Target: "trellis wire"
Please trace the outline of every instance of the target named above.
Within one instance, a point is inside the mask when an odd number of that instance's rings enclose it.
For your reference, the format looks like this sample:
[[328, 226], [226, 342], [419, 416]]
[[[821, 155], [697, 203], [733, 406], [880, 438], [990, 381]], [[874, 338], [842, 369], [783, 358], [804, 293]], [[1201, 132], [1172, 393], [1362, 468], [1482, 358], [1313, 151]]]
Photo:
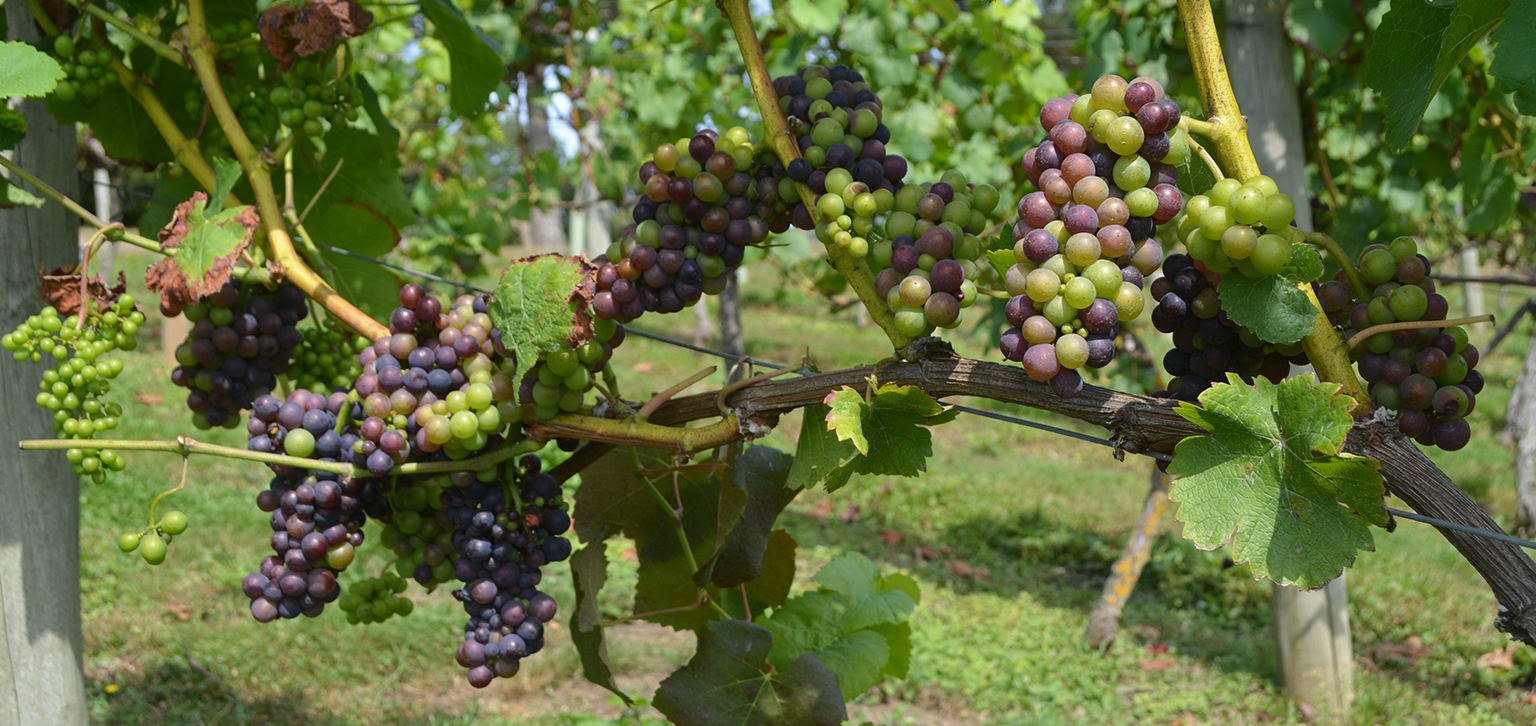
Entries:
[[[1536, 550], [1536, 541], [1529, 540], [1386, 506], [1386, 511], [1397, 517]], [[961, 405], [953, 405], [955, 409], [969, 414], [1035, 429], [1111, 448], [1118, 448], [1110, 440], [1059, 427]], [[428, 280], [482, 293], [493, 294], [492, 291], [468, 283], [447, 278], [328, 245], [316, 243], [318, 248], [364, 261]], [[730, 361], [742, 362], [775, 370], [783, 370], [786, 366], [745, 356], [738, 356], [627, 327], [625, 333]], [[119, 190], [172, 206], [172, 204], [155, 196], [112, 184], [106, 184]], [[1152, 451], [1136, 453], [1163, 461], [1173, 461], [1173, 455]], [[797, 374], [804, 376], [813, 375], [800, 369]], [[96, 184], [102, 184], [92, 179], [85, 179]]]

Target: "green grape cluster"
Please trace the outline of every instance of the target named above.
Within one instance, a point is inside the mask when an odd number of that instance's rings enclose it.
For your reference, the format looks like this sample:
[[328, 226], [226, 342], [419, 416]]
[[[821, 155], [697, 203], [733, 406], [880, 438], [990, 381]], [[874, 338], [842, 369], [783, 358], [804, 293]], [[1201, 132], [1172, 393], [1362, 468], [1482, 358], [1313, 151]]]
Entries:
[[179, 511], [173, 511], [168, 513], [156, 523], [144, 531], [136, 533], [130, 532], [122, 534], [117, 542], [120, 549], [124, 554], [138, 551], [144, 561], [151, 565], [163, 564], [167, 554], [168, 546], [174, 538], [185, 532], [188, 526], [188, 520], [185, 514]]
[[83, 47], [68, 35], [58, 35], [54, 41], [54, 50], [65, 72], [65, 78], [58, 83], [51, 97], [61, 102], [70, 102], [79, 99], [87, 103], [97, 100], [101, 94], [115, 79], [109, 67], [113, 59], [112, 51], [109, 46], [98, 49]]
[[346, 334], [332, 327], [317, 327], [310, 328], [300, 328], [303, 340], [291, 355], [289, 373], [295, 387], [318, 392], [349, 388], [362, 371], [357, 356], [372, 343], [362, 336]]
[[1235, 270], [1246, 277], [1255, 278], [1277, 274], [1289, 264], [1291, 246], [1296, 229], [1290, 226], [1296, 211], [1295, 203], [1280, 191], [1272, 178], [1259, 174], [1243, 182], [1228, 178], [1218, 182], [1205, 194], [1191, 197], [1176, 228], [1191, 257], [1218, 274]]
[[278, 118], [282, 125], [311, 137], [320, 137], [325, 131], [324, 120], [334, 126], [343, 126], [358, 119], [363, 97], [349, 74], [337, 79], [334, 73], [328, 73], [325, 65], [318, 61], [305, 59], [299, 62], [291, 72], [281, 77], [284, 84], [270, 89], [267, 100], [279, 110]]
[[[12, 353], [15, 360], [41, 362], [46, 355], [59, 363], [44, 373], [35, 403], [53, 413], [52, 428], [60, 439], [90, 439], [117, 426], [122, 411], [119, 405], [101, 400], [111, 389], [111, 383], [124, 369], [122, 361], [103, 357], [115, 350], [133, 350], [137, 345], [135, 335], [145, 316], [135, 308], [133, 296], [125, 293], [104, 310], [87, 312], [83, 324], [78, 315], [61, 319], [57, 310], [49, 305], [0, 339], [0, 348]], [[68, 449], [65, 454], [77, 475], [89, 476], [97, 483], [104, 482], [107, 471], [121, 471], [125, 465], [123, 458], [115, 452], [103, 450]]]
[[348, 624], [366, 624], [381, 623], [396, 615], [407, 616], [414, 610], [414, 602], [399, 595], [407, 589], [407, 581], [393, 572], [386, 571], [377, 577], [363, 579], [349, 583], [337, 604], [346, 615]]
[[527, 401], [540, 419], [547, 420], [563, 412], [577, 412], [583, 408], [587, 392], [594, 389], [597, 378], [605, 369], [615, 347], [622, 343], [625, 334], [623, 328], [612, 320], [597, 317], [594, 322], [595, 339], [580, 346], [546, 354], [523, 379], [523, 385], [527, 392]]

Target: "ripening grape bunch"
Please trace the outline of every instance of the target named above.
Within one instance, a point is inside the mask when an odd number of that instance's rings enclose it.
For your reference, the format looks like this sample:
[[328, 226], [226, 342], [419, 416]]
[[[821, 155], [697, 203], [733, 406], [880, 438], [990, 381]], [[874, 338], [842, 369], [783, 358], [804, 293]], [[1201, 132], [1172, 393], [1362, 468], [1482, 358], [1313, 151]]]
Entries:
[[354, 462], [376, 476], [388, 475], [396, 464], [441, 452], [447, 459], [461, 459], [483, 449], [522, 416], [515, 399], [516, 387], [511, 377], [512, 357], [489, 315], [489, 295], [461, 295], [450, 300], [427, 294], [422, 287], [413, 283], [403, 286], [399, 294], [400, 305], [390, 314], [391, 335], [380, 338], [358, 355], [362, 371], [352, 388], [361, 403], [358, 421], [360, 438], [351, 452]]
[[521, 659], [544, 648], [544, 626], [557, 615], [556, 599], [538, 589], [544, 564], [566, 560], [573, 550], [569, 539], [562, 536], [572, 523], [557, 480], [541, 471], [538, 457], [524, 457], [514, 471], [508, 472], [510, 489], [472, 477], [461, 477], [459, 486], [446, 489], [442, 496], [442, 519], [455, 527], [450, 537], [456, 557], [452, 565], [454, 576], [465, 585], [454, 593], [468, 615], [463, 642], [456, 654], [457, 663], [468, 669], [467, 678], [472, 686], [483, 689], [496, 677], [511, 677], [518, 672]]
[[1216, 182], [1206, 194], [1194, 196], [1186, 204], [1184, 216], [1178, 221], [1178, 237], [1183, 241], [1190, 256], [1218, 274], [1235, 271], [1246, 277], [1257, 278], [1278, 274], [1290, 264], [1295, 229], [1291, 225], [1296, 210], [1295, 205], [1287, 195], [1280, 193], [1273, 179], [1264, 175], [1256, 175], [1243, 182], [1229, 178]]
[[1001, 336], [1000, 347], [1005, 358], [1021, 363], [1034, 380], [1050, 381], [1057, 394], [1070, 398], [1081, 390], [1080, 368], [1101, 368], [1113, 359], [1120, 324], [1137, 318], [1145, 307], [1142, 291], [1145, 280], [1163, 261], [1163, 248], [1154, 238], [1158, 225], [1173, 220], [1183, 208], [1175, 166], [1189, 155], [1188, 138], [1178, 125], [1182, 112], [1157, 81], [1143, 76], [1128, 82], [1116, 74], [1098, 78], [1089, 94], [1064, 96], [1045, 103], [1039, 120], [1048, 137], [1024, 155], [1023, 167], [1037, 189], [1019, 200], [1013, 233], [1015, 265], [1006, 272], [1004, 284], [1011, 298], [1005, 311], [1011, 326]]
[[349, 388], [361, 372], [358, 355], [372, 343], [365, 337], [344, 332], [333, 326], [300, 327], [303, 342], [291, 352], [288, 378], [296, 388], [320, 391]]
[[[1459, 326], [1431, 326], [1377, 333], [1364, 339], [1351, 352], [1375, 404], [1396, 411], [1399, 431], [1426, 446], [1437, 446], [1450, 452], [1467, 445], [1472, 431], [1465, 417], [1474, 410], [1477, 396], [1485, 386], [1483, 377], [1475, 368], [1481, 357], [1478, 348], [1470, 343], [1466, 331]], [[1342, 279], [1331, 280], [1318, 286], [1319, 300], [1338, 320], [1346, 340], [1369, 328], [1390, 323], [1445, 321], [1450, 306], [1429, 277], [1431, 266], [1410, 237], [1399, 237], [1387, 245], [1375, 244], [1362, 250], [1356, 267], [1372, 287], [1370, 300], [1353, 301]]]
[[789, 217], [776, 207], [778, 186], [745, 129], [736, 126], [721, 134], [706, 128], [690, 138], [660, 145], [638, 172], [645, 193], [632, 212], [633, 221], [603, 256], [615, 273], [600, 276], [592, 310], [599, 318], [628, 322], [647, 312], [675, 313], [700, 300], [703, 294], [719, 294], [730, 280], [726, 273], [742, 264], [747, 246], [763, 243], [772, 228], [787, 229]]
[[1195, 403], [1200, 394], [1214, 384], [1227, 382], [1229, 373], [1234, 373], [1249, 384], [1261, 376], [1277, 384], [1288, 376], [1291, 363], [1306, 364], [1307, 360], [1299, 344], [1277, 346], [1263, 341], [1247, 329], [1233, 323], [1222, 308], [1217, 292], [1215, 275], [1197, 266], [1189, 255], [1178, 253], [1168, 256], [1163, 265], [1163, 274], [1150, 285], [1150, 294], [1156, 302], [1150, 320], [1158, 332], [1171, 334], [1173, 348], [1165, 354], [1162, 365], [1170, 377], [1167, 389], [1154, 392], [1155, 397]]
[[183, 309], [166, 299], [161, 302], [161, 312], [170, 318], [181, 313], [194, 324], [185, 341], [174, 351], [178, 366], [171, 371], [172, 383], [189, 390], [186, 402], [193, 415], [193, 424], [200, 429], [238, 427], [240, 410], [250, 407], [252, 400], [276, 388], [277, 376], [289, 371], [291, 353], [304, 340], [296, 325], [309, 314], [304, 293], [292, 285], [279, 285], [274, 289], [230, 279], [219, 291]]
[[[86, 440], [117, 427], [121, 413], [120, 405], [102, 399], [112, 390], [111, 382], [125, 369], [121, 360], [104, 357], [116, 350], [133, 350], [137, 345], [135, 335], [144, 318], [131, 295], [124, 293], [103, 310], [92, 309], [88, 298], [81, 313], [60, 319], [58, 310], [49, 305], [20, 324], [14, 331], [0, 338], [0, 348], [11, 353], [15, 361], [42, 362], [45, 358], [57, 362], [43, 374], [35, 402], [52, 413], [51, 427], [58, 438]], [[88, 476], [96, 483], [104, 482], [107, 471], [121, 471], [127, 463], [118, 453], [108, 450], [67, 449], [65, 454], [76, 476]]]
[[[517, 400], [519, 404], [529, 407], [540, 420], [548, 420], [561, 413], [576, 413], [584, 407], [587, 393], [596, 387], [598, 378], [604, 371], [615, 350], [626, 338], [625, 328], [614, 321], [598, 317], [593, 322], [594, 339], [583, 344], [544, 354], [536, 364], [520, 381]], [[612, 265], [606, 265], [598, 271], [600, 280], [605, 268]]]
[[[984, 268], [981, 260], [988, 247], [978, 236], [985, 231], [997, 208], [1001, 197], [995, 186], [970, 184], [962, 172], [946, 171], [938, 183], [902, 184], [888, 203], [881, 201], [880, 212], [888, 213], [882, 226], [886, 240], [876, 242], [870, 254], [871, 267], [878, 270], [874, 280], [876, 292], [884, 297], [894, 314], [897, 330], [910, 337], [926, 336], [936, 328], [954, 329], [962, 322], [962, 311], [978, 301], [977, 283]], [[846, 172], [835, 170], [826, 177], [829, 193], [841, 182]], [[880, 189], [874, 196], [884, 200], [888, 193]], [[825, 215], [828, 211], [819, 201], [818, 208]]]

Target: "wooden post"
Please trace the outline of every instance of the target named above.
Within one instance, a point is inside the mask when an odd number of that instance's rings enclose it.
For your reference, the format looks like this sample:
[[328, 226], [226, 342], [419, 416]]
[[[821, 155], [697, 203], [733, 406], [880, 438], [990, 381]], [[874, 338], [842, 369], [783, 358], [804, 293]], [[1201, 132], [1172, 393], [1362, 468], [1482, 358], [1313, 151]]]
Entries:
[[[1465, 315], [1469, 317], [1483, 315], [1485, 309], [1482, 283], [1476, 282], [1466, 282], [1463, 287], [1465, 299]], [[1470, 247], [1461, 251], [1459, 256], [1460, 272], [1461, 276], [1475, 277], [1480, 275], [1480, 264], [1478, 249]]]
[[[53, 437], [47, 412], [33, 403], [43, 366], [6, 361], [0, 364], [0, 385], [5, 411], [0, 420], [0, 510], [0, 617], [5, 629], [0, 644], [0, 725], [44, 726], [85, 724], [87, 720], [82, 675], [82, 637], [80, 611], [79, 519], [80, 483], [61, 454], [20, 452], [13, 443], [19, 439]], [[20, 208], [0, 211], [0, 241], [8, 255], [0, 270], [0, 326], [7, 332], [41, 308], [37, 267], [66, 265], [78, 260], [77, 221], [61, 206], [49, 200], [41, 209]], [[77, 188], [75, 127], [56, 124], [40, 99], [26, 99], [18, 104], [27, 121], [27, 134], [10, 157], [48, 184], [63, 190]], [[35, 43], [39, 35], [25, 3], [5, 4], [9, 39]]]
[[[1305, 173], [1305, 159], [1291, 47], [1284, 29], [1285, 2], [1278, 0], [1232, 0], [1226, 4], [1225, 41], [1228, 73], [1248, 122], [1248, 137], [1263, 171], [1274, 178], [1279, 188], [1297, 202], [1296, 226], [1311, 230], [1310, 196]], [[1272, 598], [1282, 683], [1292, 696], [1311, 707], [1319, 723], [1344, 722], [1353, 702], [1352, 655], [1344, 577], [1340, 577], [1321, 590], [1306, 592], [1290, 586], [1274, 585]]]

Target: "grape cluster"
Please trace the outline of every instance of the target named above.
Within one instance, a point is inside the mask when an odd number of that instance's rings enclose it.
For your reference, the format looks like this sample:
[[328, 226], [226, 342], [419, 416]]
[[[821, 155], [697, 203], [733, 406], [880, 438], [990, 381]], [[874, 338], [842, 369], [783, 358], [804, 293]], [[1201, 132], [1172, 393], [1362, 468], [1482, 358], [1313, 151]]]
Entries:
[[[890, 210], [892, 199], [877, 192], [893, 195], [899, 190], [909, 168], [906, 159], [898, 155], [888, 154], [885, 146], [890, 140], [890, 130], [883, 123], [883, 104], [859, 72], [840, 64], [832, 66], [808, 65], [796, 74], [775, 78], [773, 85], [790, 130], [797, 138], [801, 156], [786, 167], [776, 163], [773, 172], [779, 183], [779, 199], [796, 227], [808, 230], [815, 228], [810, 211], [800, 202], [792, 182], [807, 184], [813, 193], [829, 199], [816, 201], [826, 224], [816, 230], [824, 242], [838, 244], [857, 257], [864, 257], [870, 246], [866, 238], [873, 226], [873, 214], [864, 214], [874, 202]], [[838, 199], [847, 188], [846, 183], [832, 192], [825, 183], [834, 170], [841, 170], [861, 186], [846, 200]], [[843, 212], [825, 213], [839, 202], [851, 213], [847, 227], [838, 222]]]
[[395, 573], [386, 571], [377, 577], [366, 578], [349, 583], [344, 594], [339, 597], [338, 604], [350, 624], [370, 624], [383, 622], [394, 616], [408, 616], [414, 609], [414, 602], [408, 598], [399, 596], [407, 589], [407, 581]]
[[239, 425], [238, 411], [250, 406], [254, 399], [274, 389], [277, 376], [289, 371], [291, 352], [299, 346], [303, 337], [295, 325], [309, 314], [304, 293], [292, 285], [281, 285], [274, 289], [232, 280], [208, 298], [181, 310], [162, 300], [161, 311], [168, 316], [183, 314], [194, 323], [187, 339], [174, 352], [179, 365], [170, 372], [173, 384], [188, 389], [187, 406], [193, 413], [192, 421], [199, 430], [217, 427], [233, 428]]
[[1243, 182], [1231, 178], [1218, 181], [1206, 194], [1192, 197], [1186, 205], [1185, 215], [1178, 222], [1178, 233], [1190, 256], [1219, 275], [1235, 270], [1246, 277], [1258, 278], [1277, 274], [1289, 264], [1294, 228], [1290, 226], [1295, 214], [1295, 205], [1289, 197], [1279, 192], [1276, 183], [1269, 176], [1257, 175]]
[[538, 652], [544, 645], [544, 626], [554, 618], [558, 606], [554, 598], [538, 590], [543, 565], [568, 559], [572, 545], [563, 535], [571, 525], [558, 481], [540, 470], [538, 457], [524, 457], [512, 483], [510, 503], [507, 489], [469, 477], [467, 485], [444, 490], [442, 518], [455, 528], [450, 538], [457, 557], [452, 564], [453, 573], [466, 587], [453, 592], [469, 616], [455, 659], [467, 670], [470, 684], [480, 689], [488, 685], [497, 677], [511, 677], [518, 672], [521, 658]]
[[[328, 121], [332, 127], [343, 126], [358, 119], [363, 96], [350, 74], [342, 74], [338, 78], [333, 65], [328, 73], [324, 63], [310, 58], [300, 60], [292, 71], [280, 77], [282, 84], [268, 91], [264, 101], [278, 110], [278, 119], [282, 125], [310, 137], [320, 137], [325, 131], [324, 121]], [[325, 54], [318, 57], [330, 59]]]
[[[369, 516], [389, 517], [390, 511], [377, 479], [344, 477], [334, 473], [281, 465], [271, 465], [277, 475], [257, 498], [258, 508], [271, 514], [271, 546], [275, 554], [262, 560], [259, 571], [247, 576], [242, 585], [254, 617], [263, 624], [277, 618], [316, 617], [341, 594], [336, 575], [347, 568], [355, 558], [355, 549], [365, 540], [361, 530]], [[323, 462], [347, 461], [346, 454], [359, 438], [354, 432], [338, 433], [338, 415], [351, 405], [344, 393], [324, 395], [298, 389], [285, 402], [265, 394], [254, 401], [248, 429], [252, 436], [247, 446], [253, 451], [276, 452]]]
[[1226, 382], [1228, 373], [1235, 373], [1250, 383], [1260, 375], [1277, 384], [1288, 375], [1291, 362], [1304, 365], [1307, 361], [1299, 344], [1277, 346], [1261, 340], [1250, 331], [1233, 323], [1222, 309], [1215, 282], [1185, 254], [1171, 254], [1163, 264], [1164, 275], [1153, 282], [1150, 291], [1157, 303], [1151, 314], [1152, 323], [1159, 332], [1171, 334], [1174, 347], [1163, 358], [1163, 369], [1171, 376], [1167, 390], [1156, 391], [1153, 396], [1191, 402], [1214, 383]]
[[380, 531], [380, 542], [395, 554], [396, 576], [414, 580], [423, 587], [430, 588], [453, 579], [452, 564], [447, 555], [452, 548], [447, 527], [438, 517], [438, 511], [442, 508], [441, 495], [444, 489], [456, 483], [467, 486], [472, 478], [483, 476], [488, 484], [493, 482], [497, 471], [493, 468], [478, 472], [457, 472], [449, 476], [418, 480], [413, 486], [408, 477], [397, 477], [395, 486], [389, 494], [394, 514], [391, 522]]
[[623, 343], [626, 335], [624, 327], [610, 320], [598, 318], [594, 322], [595, 339], [575, 348], [569, 348], [544, 355], [520, 383], [519, 402], [532, 408], [535, 414], [542, 420], [550, 419], [562, 412], [575, 412], [583, 408], [586, 392], [595, 388], [597, 377], [602, 373], [616, 348]]
[[[46, 355], [59, 363], [44, 372], [35, 403], [52, 412], [52, 428], [57, 438], [86, 440], [118, 426], [121, 409], [118, 404], [106, 402], [101, 398], [111, 391], [111, 382], [125, 369], [122, 360], [103, 358], [114, 350], [133, 350], [137, 345], [135, 335], [145, 316], [137, 310], [132, 296], [124, 293], [110, 306], [100, 311], [90, 310], [89, 300], [85, 303], [84, 322], [78, 314], [61, 319], [57, 310], [49, 305], [0, 339], [0, 348], [10, 352], [16, 361], [41, 362]], [[127, 463], [118, 453], [107, 450], [67, 449], [66, 456], [75, 475], [90, 477], [96, 483], [104, 482], [107, 471], [121, 471]]]
[[392, 335], [378, 339], [358, 356], [363, 371], [352, 387], [361, 401], [360, 439], [353, 450], [354, 462], [380, 477], [414, 455], [441, 452], [450, 459], [460, 459], [480, 450], [522, 415], [515, 399], [516, 389], [509, 374], [513, 361], [488, 313], [488, 296], [462, 295], [450, 301], [427, 294], [419, 285], [407, 284], [399, 293], [400, 306], [390, 316]]
[[[1418, 328], [1377, 333], [1365, 339], [1354, 351], [1360, 376], [1367, 382], [1373, 403], [1398, 412], [1398, 430], [1422, 443], [1454, 452], [1467, 444], [1472, 432], [1465, 416], [1472, 412], [1485, 381], [1475, 368], [1481, 355], [1463, 328], [1428, 325]], [[1346, 339], [1373, 326], [1398, 322], [1441, 321], [1447, 318], [1448, 303], [1428, 277], [1431, 266], [1410, 237], [1398, 237], [1388, 245], [1374, 244], [1362, 251], [1357, 268], [1372, 287], [1370, 300], [1352, 302], [1343, 280], [1335, 279], [1318, 286], [1319, 300], [1346, 328], [1343, 334]]]
[[[874, 279], [876, 292], [884, 297], [895, 315], [896, 328], [912, 338], [930, 333], [934, 328], [955, 328], [961, 323], [962, 311], [978, 300], [977, 281], [982, 271], [980, 260], [988, 247], [977, 235], [984, 231], [1001, 198], [996, 188], [986, 184], [972, 185], [959, 171], [947, 171], [937, 183], [905, 184], [895, 193], [890, 203], [880, 202], [881, 211], [888, 211], [883, 228], [887, 241], [877, 241], [870, 255], [871, 266], [879, 270]], [[836, 168], [825, 179], [829, 190], [842, 183], [846, 172]], [[883, 200], [887, 194], [883, 189], [874, 196]], [[819, 201], [819, 212], [828, 212]]]
[[788, 218], [774, 207], [778, 189], [745, 129], [736, 126], [723, 134], [707, 129], [674, 144], [661, 144], [638, 172], [645, 193], [632, 212], [633, 221], [603, 257], [614, 269], [600, 276], [592, 311], [600, 318], [628, 322], [648, 311], [677, 312], [699, 300], [703, 294], [719, 294], [730, 280], [726, 273], [742, 264], [747, 246], [763, 243], [773, 225], [781, 231], [788, 227]]
[[1112, 361], [1120, 324], [1136, 319], [1144, 310], [1143, 284], [1163, 261], [1163, 248], [1153, 237], [1158, 224], [1172, 221], [1183, 208], [1174, 165], [1188, 156], [1188, 139], [1178, 127], [1181, 111], [1153, 78], [1138, 78], [1130, 82], [1109, 74], [1095, 81], [1091, 94], [1062, 96], [1043, 105], [1039, 120], [1048, 137], [1024, 155], [1023, 166], [1037, 190], [1022, 196], [1017, 207], [1019, 218], [1013, 230], [1015, 263], [1004, 276], [1004, 286], [1012, 297], [1004, 311], [1011, 326], [1000, 337], [1000, 350], [1007, 359], [1020, 362], [1034, 380], [1051, 382], [1056, 393], [1069, 398], [1081, 390], [1081, 367], [1100, 368]]
[[168, 546], [174, 538], [185, 532], [189, 524], [186, 515], [179, 511], [173, 511], [168, 513], [148, 529], [138, 533], [130, 532], [122, 534], [117, 542], [120, 550], [126, 554], [138, 551], [145, 562], [151, 565], [158, 565], [163, 563], [167, 554]]
[[361, 352], [372, 344], [367, 338], [342, 332], [333, 327], [316, 326], [312, 328], [301, 328], [302, 342], [290, 354], [289, 378], [296, 387], [319, 391], [323, 390], [348, 389], [362, 372], [358, 357]]
[[67, 103], [78, 99], [88, 104], [97, 100], [105, 89], [118, 81], [109, 67], [114, 57], [110, 45], [97, 50], [77, 44], [76, 40], [68, 35], [61, 35], [54, 38], [54, 51], [65, 73], [65, 78], [59, 81], [51, 95], [56, 100]]

